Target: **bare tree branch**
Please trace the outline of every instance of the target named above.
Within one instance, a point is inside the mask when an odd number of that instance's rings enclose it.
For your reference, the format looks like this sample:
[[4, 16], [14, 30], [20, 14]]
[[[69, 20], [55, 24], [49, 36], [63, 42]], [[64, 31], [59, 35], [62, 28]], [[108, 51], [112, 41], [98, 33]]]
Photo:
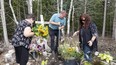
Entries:
[[14, 21], [17, 25], [18, 23], [18, 22], [15, 15], [14, 10], [11, 3], [11, 0], [9, 0], [9, 4], [13, 15]]

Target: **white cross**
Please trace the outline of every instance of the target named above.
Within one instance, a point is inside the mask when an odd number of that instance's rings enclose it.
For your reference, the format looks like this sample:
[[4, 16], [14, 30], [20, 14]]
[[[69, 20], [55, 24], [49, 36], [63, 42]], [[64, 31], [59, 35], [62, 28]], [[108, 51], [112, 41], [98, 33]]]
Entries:
[[41, 24], [44, 26], [44, 24], [49, 24], [49, 22], [48, 21], [44, 22], [43, 15], [40, 15], [40, 17], [41, 21], [36, 21], [36, 23]]

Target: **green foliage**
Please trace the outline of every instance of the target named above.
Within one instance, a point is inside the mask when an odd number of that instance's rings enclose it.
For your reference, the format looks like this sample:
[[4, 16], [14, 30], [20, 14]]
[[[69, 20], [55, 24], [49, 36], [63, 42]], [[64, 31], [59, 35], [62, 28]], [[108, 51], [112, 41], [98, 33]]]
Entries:
[[108, 53], [110, 52], [105, 52], [107, 53], [101, 53], [97, 56], [102, 60], [104, 60], [108, 63], [113, 60], [113, 57]]
[[[40, 14], [43, 14], [44, 18], [45, 21], [49, 21], [50, 17], [55, 13], [57, 13], [57, 0], [37, 0], [33, 1], [33, 12], [36, 16], [37, 17], [36, 20], [40, 20]], [[97, 24], [98, 30], [98, 31], [101, 35], [102, 31], [103, 20], [104, 6], [104, 0], [88, 0], [87, 5], [87, 13], [91, 15], [93, 21]], [[19, 21], [25, 18], [25, 16], [28, 12], [28, 9], [26, 0], [12, 0], [12, 3], [15, 14], [18, 21]], [[16, 24], [14, 22], [13, 16], [11, 10], [9, 6], [9, 0], [4, 0], [5, 2], [5, 12], [7, 27], [9, 37], [11, 37], [13, 33], [16, 26]], [[111, 36], [112, 32], [112, 28], [114, 13], [114, 1], [116, 0], [107, 0], [110, 1], [107, 5], [107, 13], [106, 28], [106, 34], [110, 36]], [[79, 21], [79, 17], [84, 11], [84, 1], [86, 0], [74, 0], [74, 3], [73, 4], [75, 9], [74, 18], [74, 29], [77, 30], [79, 26], [78, 27]], [[64, 0], [63, 6], [63, 10], [64, 8], [67, 12], [68, 13], [70, 6], [70, 1], [72, 0]], [[37, 2], [39, 1], [42, 1], [42, 11], [41, 8], [41, 2]], [[1, 25], [0, 29], [1, 31], [2, 30], [2, 26]], [[71, 20], [71, 25], [72, 23], [72, 18]], [[0, 30], [0, 34], [2, 34], [2, 33]], [[71, 26], [72, 28], [72, 25]], [[1, 38], [1, 35], [0, 36]]]
[[63, 43], [64, 44], [60, 44], [59, 47], [59, 49], [58, 50], [61, 55], [62, 58], [66, 60], [75, 59], [79, 61], [82, 60], [83, 56], [83, 52], [80, 50], [78, 45], [80, 44], [76, 42], [78, 41], [75, 42], [73, 39], [68, 39], [66, 38]]
[[32, 30], [37, 37], [39, 36], [45, 38], [49, 37], [48, 36], [48, 26], [44, 26], [36, 23], [36, 24], [33, 28], [32, 26]]
[[93, 65], [106, 65], [104, 63], [98, 60], [96, 61], [94, 61]]
[[83, 65], [92, 65], [90, 62], [86, 61], [84, 61]]
[[81, 60], [83, 55], [82, 53], [76, 50], [76, 48], [79, 48], [77, 47], [72, 47], [68, 45], [70, 44], [65, 43], [62, 45], [60, 45], [59, 50], [59, 52], [61, 55], [65, 60], [70, 59], [76, 59]]

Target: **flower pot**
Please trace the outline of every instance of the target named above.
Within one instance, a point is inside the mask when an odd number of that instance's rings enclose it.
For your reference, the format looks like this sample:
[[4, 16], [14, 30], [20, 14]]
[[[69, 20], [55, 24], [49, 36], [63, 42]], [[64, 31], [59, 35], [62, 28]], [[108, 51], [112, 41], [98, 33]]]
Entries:
[[63, 61], [63, 65], [79, 65], [79, 63], [74, 59], [70, 59], [72, 60], [65, 60]]

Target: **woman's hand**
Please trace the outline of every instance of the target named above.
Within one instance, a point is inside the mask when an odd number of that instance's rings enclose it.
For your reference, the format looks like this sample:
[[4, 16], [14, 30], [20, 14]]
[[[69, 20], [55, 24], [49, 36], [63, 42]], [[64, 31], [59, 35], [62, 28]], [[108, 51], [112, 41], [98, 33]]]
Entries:
[[88, 41], [88, 45], [91, 46], [93, 45], [93, 43], [90, 39], [90, 41]]
[[88, 41], [88, 45], [91, 46], [92, 46], [94, 41], [96, 38], [95, 34], [94, 37], [93, 35], [90, 41]]

